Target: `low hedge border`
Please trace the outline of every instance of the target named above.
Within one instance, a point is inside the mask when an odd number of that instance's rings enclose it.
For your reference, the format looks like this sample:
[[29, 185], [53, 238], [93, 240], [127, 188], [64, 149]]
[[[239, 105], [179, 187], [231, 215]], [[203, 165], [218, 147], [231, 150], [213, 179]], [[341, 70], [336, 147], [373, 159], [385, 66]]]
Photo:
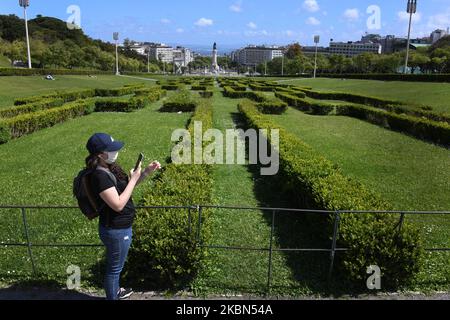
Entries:
[[268, 99], [267, 101], [258, 103], [256, 105], [259, 111], [264, 114], [282, 114], [286, 111], [288, 107], [287, 103], [284, 102], [278, 99], [273, 98], [275, 99]]
[[251, 91], [237, 91], [232, 88], [233, 87], [226, 86], [222, 89], [224, 89], [223, 94], [225, 97], [232, 98], [247, 98], [257, 102], [266, 102], [268, 99], [265, 95], [257, 92]]
[[[255, 104], [247, 100], [239, 104], [239, 110], [247, 120], [248, 126], [257, 129], [280, 129], [280, 168], [286, 190], [292, 193], [294, 201], [312, 208], [331, 210], [390, 210], [391, 206], [374, 193], [355, 180], [344, 175], [339, 167], [327, 160], [298, 138], [272, 122], [259, 112]], [[366, 270], [369, 265], [378, 265], [382, 271], [383, 282], [390, 287], [396, 288], [409, 283], [420, 270], [423, 263], [423, 249], [419, 231], [408, 223], [400, 230], [395, 227], [399, 220], [391, 215], [353, 214], [341, 214], [338, 242], [339, 246], [350, 249], [340, 254], [336, 261], [336, 266], [341, 272], [342, 277], [354, 283], [361, 283], [367, 277]], [[327, 217], [326, 232], [330, 236], [334, 220], [333, 217]]]
[[371, 80], [390, 81], [401, 81], [424, 82], [450, 82], [450, 74], [423, 74], [419, 75], [411, 74], [321, 74], [320, 77], [330, 78], [353, 79]]
[[18, 138], [24, 135], [29, 134], [44, 128], [47, 128], [74, 118], [90, 114], [95, 110], [95, 99], [88, 99], [86, 100], [81, 100], [70, 103], [60, 107], [40, 111], [32, 113], [24, 114], [4, 120], [9, 129], [9, 136], [8, 140]]
[[[211, 233], [209, 220], [210, 210], [202, 210], [201, 229], [201, 238], [197, 239], [196, 229], [199, 222], [199, 214], [193, 209], [189, 218], [187, 210], [165, 209], [142, 211], [135, 220], [133, 245], [130, 251], [127, 274], [138, 282], [146, 285], [183, 287], [194, 278], [202, 266], [207, 253], [206, 248], [198, 246], [198, 242], [205, 243], [209, 241]], [[211, 165], [180, 165], [171, 163], [167, 165], [155, 179], [153, 185], [146, 190], [140, 205], [146, 206], [163, 205], [178, 205], [182, 206], [211, 203], [212, 199], [211, 193], [213, 181]], [[206, 99], [201, 99], [190, 122], [188, 129], [193, 139], [194, 122], [198, 121], [202, 122], [204, 132], [212, 127], [212, 109], [211, 102]], [[190, 231], [187, 222], [191, 221], [192, 228]]]
[[162, 107], [158, 110], [161, 112], [194, 112], [197, 107], [200, 97], [194, 96], [190, 91], [186, 90], [182, 90], [169, 98], [164, 102]]
[[106, 100], [97, 100], [95, 103], [95, 112], [125, 112], [127, 113], [142, 109], [146, 106], [147, 98], [141, 96], [137, 96], [129, 99], [119, 100], [114, 100], [110, 99]]
[[41, 100], [37, 103], [21, 105], [0, 110], [0, 117], [9, 118], [17, 116], [21, 114], [31, 113], [42, 110], [61, 106], [65, 103], [64, 99], [58, 98], [54, 99], [49, 99]]
[[450, 124], [443, 122], [438, 122], [405, 114], [398, 114], [381, 109], [355, 104], [342, 105], [326, 103], [314, 101], [310, 101], [303, 99], [297, 99], [296, 104], [292, 106], [302, 111], [317, 115], [332, 115], [347, 116], [360, 119], [383, 127], [392, 130], [401, 132], [412, 136], [418, 139], [423, 140], [447, 147], [450, 147]]
[[214, 93], [212, 90], [208, 90], [206, 91], [200, 91], [198, 92], [201, 97], [204, 98], [209, 98], [213, 97]]
[[89, 70], [81, 70], [59, 69], [33, 69], [11, 68], [0, 68], [0, 76], [25, 76], [48, 75], [89, 75], [93, 74], [100, 75], [112, 75], [113, 73], [109, 71]]

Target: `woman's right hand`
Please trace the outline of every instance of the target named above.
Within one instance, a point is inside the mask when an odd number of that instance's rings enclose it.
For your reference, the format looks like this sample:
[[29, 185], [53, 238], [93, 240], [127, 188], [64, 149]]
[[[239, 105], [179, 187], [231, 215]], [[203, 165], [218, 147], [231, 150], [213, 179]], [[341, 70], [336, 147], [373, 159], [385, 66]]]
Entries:
[[138, 182], [140, 178], [142, 173], [142, 169], [141, 165], [139, 165], [137, 170], [135, 171], [133, 168], [130, 172], [130, 175], [131, 179], [129, 180], [133, 180], [136, 184]]

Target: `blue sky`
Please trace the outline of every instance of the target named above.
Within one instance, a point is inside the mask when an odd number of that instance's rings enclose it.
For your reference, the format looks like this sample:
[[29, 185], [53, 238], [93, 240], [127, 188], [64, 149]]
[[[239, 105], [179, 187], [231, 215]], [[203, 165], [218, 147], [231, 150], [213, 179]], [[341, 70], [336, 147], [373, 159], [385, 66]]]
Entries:
[[[30, 0], [29, 16], [33, 17], [37, 14], [52, 16], [65, 20], [71, 15], [66, 9], [71, 5], [76, 5], [80, 8], [81, 26], [86, 34], [94, 38], [110, 41], [113, 31], [119, 31], [122, 39], [128, 37], [135, 40], [159, 42], [184, 45], [210, 45], [215, 41], [224, 47], [238, 46], [250, 44], [285, 44], [298, 41], [303, 45], [312, 45], [314, 33], [321, 35], [321, 44], [326, 46], [331, 38], [337, 41], [358, 40], [365, 32], [403, 36], [407, 33], [406, 0], [247, 0], [178, 0], [162, 1], [128, 0], [124, 1], [90, 0]], [[413, 28], [413, 36], [425, 36], [435, 29], [450, 27], [450, 0], [418, 0], [418, 12], [415, 16]], [[22, 16], [22, 11], [18, 4], [18, 0], [0, 0], [0, 14], [14, 14]], [[366, 13], [370, 6], [380, 9], [380, 25], [371, 27], [376, 29], [369, 30], [367, 21], [373, 13]]]

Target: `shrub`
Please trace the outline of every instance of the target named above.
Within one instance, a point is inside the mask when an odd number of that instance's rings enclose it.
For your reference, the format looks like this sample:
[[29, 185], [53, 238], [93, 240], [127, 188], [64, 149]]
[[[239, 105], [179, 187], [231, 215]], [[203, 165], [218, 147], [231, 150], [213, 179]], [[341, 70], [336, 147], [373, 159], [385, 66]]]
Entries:
[[11, 136], [10, 135], [10, 129], [9, 127], [5, 121], [0, 119], [0, 144], [2, 144], [6, 143], [10, 140]]
[[450, 74], [422, 74], [418, 75], [412, 74], [321, 74], [321, 77], [335, 78], [348, 79], [361, 79], [370, 80], [393, 81], [401, 81], [424, 82], [450, 82]]
[[123, 100], [97, 100], [95, 104], [95, 112], [132, 112], [145, 107], [147, 100], [144, 96], [136, 96], [129, 99]]
[[164, 103], [160, 110], [162, 112], [193, 112], [196, 108], [198, 104], [198, 98], [194, 97], [188, 90], [182, 90], [171, 97], [166, 101]]
[[[397, 220], [391, 215], [386, 215], [342, 213], [340, 223], [338, 246], [350, 249], [341, 254], [336, 261], [343, 277], [353, 282], [357, 282], [366, 277], [366, 268], [373, 264], [380, 266], [384, 282], [394, 287], [403, 285], [410, 281], [422, 266], [423, 250], [418, 230], [406, 223], [401, 231], [395, 228]], [[343, 174], [340, 168], [323, 157], [297, 137], [280, 128], [279, 141], [280, 169], [286, 190], [292, 194], [292, 198], [295, 205], [305, 206], [312, 209], [339, 210], [390, 210], [391, 206], [377, 195], [355, 180], [347, 177]], [[258, 129], [279, 129], [277, 125], [273, 123], [260, 113], [252, 102], [247, 100], [239, 104], [239, 110], [246, 118], [249, 126]], [[326, 221], [326, 226], [323, 230], [330, 236], [333, 223], [333, 217], [329, 216]]]
[[32, 113], [24, 114], [5, 120], [6, 123], [10, 129], [11, 138], [17, 138], [30, 133], [40, 130], [40, 129], [50, 127], [68, 120], [74, 118], [89, 114], [93, 112], [95, 107], [95, 103], [94, 99], [87, 99], [73, 102], [65, 105], [62, 107], [44, 110]]
[[257, 92], [251, 91], [237, 91], [232, 88], [233, 87], [225, 86], [224, 89], [223, 94], [225, 97], [234, 98], [247, 98], [257, 102], [263, 102], [267, 101], [267, 99], [265, 95]]
[[259, 103], [257, 105], [258, 110], [262, 113], [267, 114], [281, 114], [285, 112], [289, 106], [285, 103], [278, 99], [269, 99], [268, 101]]
[[60, 98], [51, 98], [49, 99], [39, 100], [39, 102], [17, 106], [0, 110], [0, 117], [9, 118], [14, 117], [19, 115], [38, 111], [50, 108], [62, 106], [66, 102]]
[[204, 98], [209, 98], [213, 97], [214, 93], [213, 91], [209, 90], [205, 91], [199, 91], [199, 95]]
[[[156, 210], [146, 210], [138, 215], [134, 227], [134, 239], [130, 254], [130, 260], [128, 274], [137, 281], [143, 283], [177, 287], [184, 285], [196, 275], [206, 255], [206, 248], [198, 246], [198, 242], [203, 243], [208, 242], [210, 235], [209, 210], [202, 211], [202, 226], [201, 237], [197, 240], [197, 227], [200, 216], [192, 209], [191, 224], [192, 228], [189, 230], [187, 210], [167, 209], [158, 209]], [[175, 205], [184, 206], [196, 204], [210, 203], [213, 179], [211, 173], [211, 165], [180, 165], [172, 163], [166, 166], [160, 175], [156, 178], [152, 187], [145, 190], [141, 205], [145, 206], [164, 205]], [[195, 121], [201, 121], [205, 131], [212, 127], [212, 109], [210, 103], [204, 100], [199, 103], [188, 128], [193, 137], [193, 125]]]
[[191, 88], [191, 90], [196, 91], [207, 91], [208, 89], [209, 88], [205, 85], [193, 85]]

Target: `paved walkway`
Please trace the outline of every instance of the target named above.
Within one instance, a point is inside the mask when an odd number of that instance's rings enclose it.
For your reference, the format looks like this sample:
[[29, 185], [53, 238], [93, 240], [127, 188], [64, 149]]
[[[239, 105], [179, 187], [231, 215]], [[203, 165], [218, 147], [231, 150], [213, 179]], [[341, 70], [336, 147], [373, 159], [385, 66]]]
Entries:
[[[73, 291], [65, 289], [57, 290], [59, 289], [31, 288], [27, 289], [10, 287], [0, 288], [0, 300], [104, 300], [104, 296], [100, 293], [96, 292], [82, 291]], [[293, 298], [276, 298], [240, 295], [236, 296], [212, 296], [205, 299], [196, 297], [189, 293], [179, 293], [172, 296], [168, 296], [161, 292], [147, 291], [149, 292], [137, 292], [131, 296], [130, 300], [209, 300], [262, 300], [266, 299], [285, 300], [332, 300], [332, 297], [326, 297], [304, 296]], [[391, 294], [363, 295], [355, 297], [351, 296], [346, 296], [338, 297], [339, 300], [450, 300], [450, 292], [442, 292], [429, 295], [415, 293], [405, 294]]]

